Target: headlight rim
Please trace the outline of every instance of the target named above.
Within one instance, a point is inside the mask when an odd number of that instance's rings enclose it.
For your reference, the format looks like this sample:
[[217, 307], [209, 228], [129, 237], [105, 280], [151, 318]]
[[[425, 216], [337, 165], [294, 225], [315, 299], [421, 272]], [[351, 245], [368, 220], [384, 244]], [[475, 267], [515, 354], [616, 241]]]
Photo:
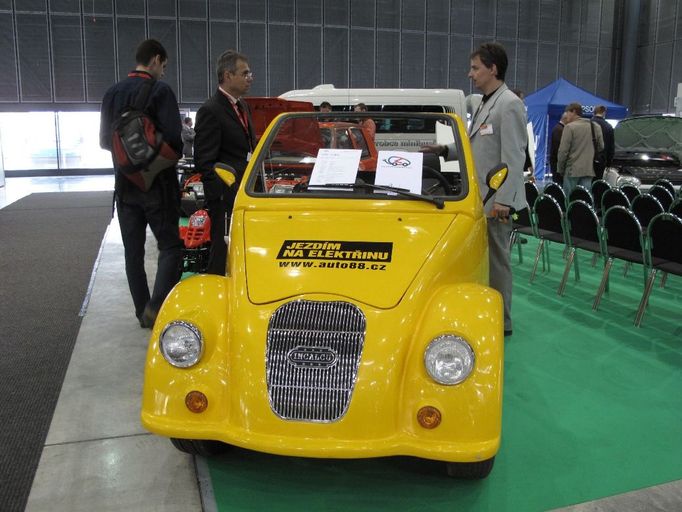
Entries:
[[[438, 384], [446, 386], [456, 386], [461, 384], [467, 380], [473, 373], [476, 367], [476, 358], [474, 349], [471, 345], [463, 336], [452, 333], [445, 333], [432, 338], [424, 350], [423, 362], [426, 373], [432, 380]], [[455, 381], [451, 382], [446, 381], [440, 378], [430, 370], [428, 359], [430, 350], [438, 343], [451, 338], [455, 339], [452, 341], [460, 345], [467, 351], [471, 361], [471, 368], [462, 377]]]
[[[204, 351], [204, 343], [203, 336], [200, 329], [194, 324], [188, 321], [182, 320], [173, 320], [165, 325], [159, 337], [159, 350], [167, 363], [174, 367], [184, 369], [193, 367], [201, 361]], [[199, 345], [199, 349], [195, 357], [184, 363], [175, 361], [169, 356], [166, 348], [164, 345], [163, 339], [169, 329], [176, 326], [184, 327], [189, 330], [197, 339]]]

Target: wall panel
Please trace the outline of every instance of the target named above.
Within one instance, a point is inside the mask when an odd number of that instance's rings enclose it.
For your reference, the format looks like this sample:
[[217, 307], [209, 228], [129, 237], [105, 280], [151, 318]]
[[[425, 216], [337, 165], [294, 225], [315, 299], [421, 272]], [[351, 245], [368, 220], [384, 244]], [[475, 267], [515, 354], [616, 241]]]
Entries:
[[179, 58], [180, 80], [180, 94], [177, 99], [183, 104], [202, 102], [206, 99], [209, 93], [209, 76], [210, 64], [208, 58], [207, 48], [208, 26], [206, 21], [181, 20], [179, 24], [180, 32]]
[[322, 31], [320, 26], [298, 26], [296, 30], [296, 47], [295, 56], [296, 78], [296, 88], [311, 88], [322, 83]]
[[46, 14], [16, 14], [17, 43], [19, 60], [19, 69], [20, 77], [19, 81], [21, 100], [25, 102], [52, 102], [51, 64], [48, 37], [48, 20]]
[[18, 102], [19, 98], [18, 79], [16, 53], [14, 26], [11, 14], [0, 13], [0, 67], [3, 71], [0, 75], [0, 102]]
[[269, 89], [273, 95], [278, 95], [289, 90], [294, 89], [295, 83], [294, 44], [294, 29], [293, 25], [277, 25], [269, 25], [268, 52], [268, 65]]
[[350, 87], [366, 88], [370, 88], [374, 87], [375, 53], [374, 49], [375, 43], [375, 31], [367, 29], [357, 29], [353, 28], [351, 31], [350, 43], [351, 47]]
[[[495, 40], [505, 43], [509, 57], [508, 83], [529, 93], [562, 75], [592, 91], [606, 91], [612, 95], [620, 90], [620, 52], [625, 9], [622, 0], [87, 0], [0, 0], [0, 63], [5, 71], [0, 79], [0, 103], [6, 106], [37, 103], [38, 108], [57, 109], [61, 103], [82, 103], [96, 109], [105, 89], [134, 67], [134, 50], [145, 37], [156, 37], [166, 46], [170, 57], [166, 78], [184, 107], [196, 108], [216, 87], [215, 62], [220, 53], [230, 47], [246, 53], [256, 76], [251, 95], [277, 95], [292, 88], [308, 88], [323, 83], [369, 87], [451, 87], [473, 92], [468, 78], [469, 54], [480, 43]], [[656, 59], [656, 71], [668, 85], [676, 81], [682, 33], [682, 0], [644, 0], [638, 21], [639, 47], [652, 46], [651, 57]], [[655, 96], [654, 108], [664, 108], [664, 92], [651, 90], [655, 86], [637, 73], [639, 98]], [[661, 63], [670, 61], [670, 70]], [[669, 45], [658, 51], [659, 44]]]
[[85, 102], [84, 70], [81, 20], [79, 16], [51, 15], [52, 54], [54, 81], [54, 101]]

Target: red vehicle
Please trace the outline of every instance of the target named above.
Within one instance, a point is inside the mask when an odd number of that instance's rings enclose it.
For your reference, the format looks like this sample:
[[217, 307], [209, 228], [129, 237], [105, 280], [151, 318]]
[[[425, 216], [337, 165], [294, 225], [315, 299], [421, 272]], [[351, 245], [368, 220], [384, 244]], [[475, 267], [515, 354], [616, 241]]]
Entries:
[[[306, 183], [315, 161], [315, 156], [320, 148], [349, 149], [361, 150], [359, 170], [373, 173], [376, 169], [378, 155], [372, 136], [359, 124], [345, 121], [315, 120], [308, 118], [290, 123], [289, 133], [281, 134], [277, 144], [272, 146], [271, 157], [264, 165], [262, 179], [268, 192], [289, 192], [297, 185]], [[186, 177], [182, 189], [182, 211], [189, 217], [189, 225], [181, 228], [181, 235], [185, 246], [182, 269], [186, 272], [205, 272], [210, 244], [210, 221], [207, 211], [203, 209], [203, 187], [199, 173], [191, 173], [193, 166], [184, 170]], [[289, 101], [278, 98], [253, 97], [246, 100], [251, 110], [254, 131], [258, 140], [263, 135], [270, 122], [279, 114], [285, 112], [308, 112], [315, 111], [311, 102]]]

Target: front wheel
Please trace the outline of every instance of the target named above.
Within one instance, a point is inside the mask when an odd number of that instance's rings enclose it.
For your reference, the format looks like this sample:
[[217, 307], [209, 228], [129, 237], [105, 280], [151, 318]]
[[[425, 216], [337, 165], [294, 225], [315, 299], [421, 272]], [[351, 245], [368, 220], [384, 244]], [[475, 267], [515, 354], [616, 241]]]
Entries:
[[181, 451], [192, 455], [196, 455], [204, 457], [210, 457], [222, 453], [228, 449], [229, 445], [218, 441], [206, 440], [196, 440], [188, 439], [170, 438], [171, 442], [175, 448]]
[[476, 479], [482, 479], [487, 477], [493, 468], [495, 457], [483, 461], [470, 463], [464, 463], [450, 462], [446, 463], [446, 468], [448, 476], [455, 478], [475, 480]]

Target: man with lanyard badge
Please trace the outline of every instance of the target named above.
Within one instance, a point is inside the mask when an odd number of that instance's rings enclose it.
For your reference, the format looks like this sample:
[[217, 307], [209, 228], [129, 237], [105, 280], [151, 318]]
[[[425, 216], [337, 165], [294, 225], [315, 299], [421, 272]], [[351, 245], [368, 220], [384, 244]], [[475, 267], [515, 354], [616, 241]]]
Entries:
[[[233, 50], [227, 50], [218, 57], [217, 67], [218, 88], [214, 95], [205, 102], [197, 112], [195, 132], [194, 149], [195, 168], [201, 173], [207, 207], [211, 221], [211, 249], [207, 272], [213, 274], [224, 275], [227, 253], [224, 237], [226, 226], [226, 218], [231, 215], [236, 193], [255, 145], [255, 140], [249, 108], [241, 97], [248, 92], [253, 81], [253, 76], [246, 56]], [[229, 188], [215, 173], [214, 167], [215, 163], [224, 163], [235, 169], [234, 182]]]
[[[513, 210], [519, 210], [526, 207], [523, 174], [527, 136], [526, 126], [527, 120], [524, 104], [507, 86], [504, 81], [508, 63], [506, 52], [503, 46], [497, 43], [485, 43], [471, 54], [469, 76], [475, 87], [483, 93], [483, 98], [470, 124], [469, 133], [481, 197], [489, 192], [484, 180], [488, 171], [503, 161], [507, 164], [509, 172], [507, 180], [486, 205], [489, 252], [490, 286], [500, 292], [504, 300], [504, 336], [512, 335], [511, 303], [512, 299], [512, 278], [509, 243], [512, 227], [510, 216]], [[447, 160], [457, 159], [456, 145], [447, 146], [435, 145], [423, 146], [422, 151], [438, 153]]]

